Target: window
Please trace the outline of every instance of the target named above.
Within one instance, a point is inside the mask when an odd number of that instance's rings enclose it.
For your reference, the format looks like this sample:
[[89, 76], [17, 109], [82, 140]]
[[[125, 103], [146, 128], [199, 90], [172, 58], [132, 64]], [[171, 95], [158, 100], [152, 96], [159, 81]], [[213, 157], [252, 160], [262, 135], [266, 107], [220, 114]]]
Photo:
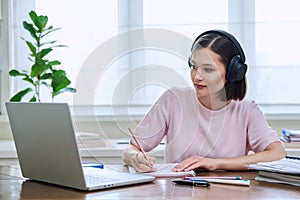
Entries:
[[9, 46], [8, 27], [9, 27], [7, 17], [8, 13], [7, 9], [4, 9], [9, 7], [8, 3], [4, 0], [0, 0], [0, 102], [1, 104], [0, 109], [0, 113], [1, 115], [4, 111], [2, 101], [3, 103], [3, 99], [8, 96], [8, 89], [7, 85], [8, 81], [8, 78], [6, 74], [6, 70], [8, 65], [8, 46]]
[[261, 103], [266, 104], [299, 104], [300, 100], [300, 96], [299, 89], [300, 81], [299, 77], [300, 71], [299, 48], [300, 44], [300, 14], [297, 8], [300, 6], [300, 2], [296, 0], [281, 1], [279, 0], [265, 0], [261, 1], [256, 1], [255, 10], [255, 30], [256, 62], [255, 66], [251, 66], [255, 69], [256, 82], [254, 87], [256, 92], [252, 95]]
[[[190, 79], [190, 72], [187, 63], [187, 59], [190, 54], [190, 48], [194, 38], [203, 31], [214, 28], [215, 29], [228, 29], [228, 1], [224, 1], [212, 0], [214, 1], [194, 0], [181, 1], [179, 0], [166, 0], [162, 1], [158, 0], [145, 0], [142, 7], [143, 13], [143, 26], [145, 29], [152, 28], [170, 30], [168, 37], [163, 37], [165, 34], [158, 34], [156, 40], [165, 44], [161, 47], [154, 50], [146, 50], [144, 53], [144, 61], [153, 65], [158, 64], [162, 65], [161, 70], [157, 69], [147, 73], [152, 75], [152, 77], [161, 76], [156, 85], [154, 84], [150, 84], [143, 88], [143, 95], [135, 95], [141, 99], [146, 96], [148, 97], [148, 103], [154, 102], [157, 97], [161, 93], [167, 88], [177, 86], [181, 87], [192, 86]], [[204, 4], [207, 9], [200, 9]], [[216, 3], [218, 3], [219, 7], [215, 7]], [[184, 37], [189, 38], [185, 40], [181, 38]], [[214, 12], [209, 11], [213, 8]], [[168, 82], [167, 80], [172, 80], [172, 82]]]
[[[113, 91], [113, 86], [117, 84], [117, 80], [125, 69], [111, 68], [107, 73], [111, 75], [110, 79], [102, 78], [91, 79], [99, 71], [98, 69], [106, 66], [101, 66], [101, 57], [98, 58], [98, 61], [93, 62], [93, 66], [89, 66], [83, 71], [84, 62], [86, 62], [91, 54], [105, 42], [118, 33], [118, 5], [116, 0], [106, 1], [90, 0], [86, 1], [82, 0], [67, 0], [63, 1], [55, 0], [46, 0], [44, 1], [36, 1], [36, 12], [42, 14], [49, 16], [49, 24], [62, 28], [53, 36], [61, 42], [68, 45], [70, 47], [57, 49], [53, 56], [62, 61], [64, 67], [70, 76], [74, 86], [78, 87], [78, 95], [66, 94], [61, 95], [54, 101], [67, 101], [72, 102], [74, 98], [78, 96], [86, 98], [87, 96], [79, 94], [90, 92], [92, 96], [88, 96], [88, 98], [94, 98], [87, 101], [76, 102], [80, 104], [96, 103], [94, 104], [109, 104], [110, 91]], [[100, 94], [94, 94], [94, 91], [90, 91], [94, 84], [101, 91]], [[78, 80], [78, 75], [87, 79], [80, 84], [76, 83]], [[106, 91], [103, 91], [101, 85], [105, 85]], [[66, 9], [68, 9], [68, 14], [66, 14]]]
[[[1, 106], [2, 104], [1, 92], [2, 88], [2, 69], [4, 64], [3, 61], [4, 58], [3, 53], [3, 38], [2, 31], [3, 27], [2, 12], [2, 0], [0, 0], [0, 104]], [[0, 115], [2, 114], [2, 108], [0, 105]]]
[[[2, 69], [4, 64], [3, 61], [4, 58], [3, 53], [3, 47], [2, 43], [3, 38], [2, 33], [2, 25], [3, 27], [2, 22], [3, 24], [2, 15], [2, 0], [0, 0], [0, 104], [1, 106], [2, 104], [1, 99], [2, 101], [1, 95], [2, 83], [1, 79], [2, 81]], [[0, 105], [0, 114], [2, 113], [2, 108]]]
[[[249, 90], [247, 95], [262, 105], [295, 105], [300, 103], [299, 83], [300, 61], [297, 54], [300, 41], [300, 15], [297, 9], [300, 3], [296, 0], [266, 0], [260, 1], [214, 0], [209, 1], [201, 0], [113, 0], [109, 1], [95, 0], [44, 0], [35, 2], [32, 8], [18, 1], [13, 3], [19, 5], [14, 12], [16, 27], [14, 42], [15, 50], [13, 67], [30, 66], [25, 55], [28, 51], [20, 37], [27, 35], [22, 30], [21, 23], [27, 16], [29, 10], [35, 8], [38, 14], [49, 15], [49, 24], [62, 28], [54, 37], [61, 43], [69, 45], [69, 47], [58, 49], [52, 56], [62, 61], [62, 65], [66, 70], [78, 92], [74, 95], [70, 94], [64, 94], [58, 97], [55, 101], [67, 101], [79, 105], [151, 105], [160, 95], [167, 88], [175, 86], [191, 86], [189, 72], [186, 61], [194, 38], [203, 31], [210, 29], [224, 29], [234, 34], [243, 46], [246, 54], [249, 70], [247, 74]], [[21, 88], [23, 83], [17, 80], [12, 80], [12, 92]], [[23, 5], [28, 9], [21, 9]]]

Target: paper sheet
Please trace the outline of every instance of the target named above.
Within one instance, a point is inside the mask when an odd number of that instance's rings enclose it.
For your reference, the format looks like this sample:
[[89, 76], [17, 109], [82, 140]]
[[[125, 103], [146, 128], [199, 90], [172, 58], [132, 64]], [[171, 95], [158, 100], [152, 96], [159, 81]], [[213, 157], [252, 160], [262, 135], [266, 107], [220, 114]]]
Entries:
[[298, 174], [299, 176], [300, 172], [299, 170], [300, 168], [300, 160], [292, 159], [288, 159], [284, 158], [284, 159], [276, 161], [270, 162], [263, 162], [249, 165], [248, 168], [253, 169], [266, 171], [275, 172], [285, 173], [292, 174]]
[[[190, 176], [194, 176], [195, 174], [195, 172], [193, 170], [185, 172], [174, 172], [173, 169], [176, 164], [177, 166], [177, 163], [166, 163], [162, 164], [156, 164], [153, 166], [157, 169], [156, 170], [155, 172], [142, 173], [142, 174], [156, 177], [180, 177], [188, 175]], [[129, 167], [130, 174], [131, 173], [138, 173], [131, 167]]]

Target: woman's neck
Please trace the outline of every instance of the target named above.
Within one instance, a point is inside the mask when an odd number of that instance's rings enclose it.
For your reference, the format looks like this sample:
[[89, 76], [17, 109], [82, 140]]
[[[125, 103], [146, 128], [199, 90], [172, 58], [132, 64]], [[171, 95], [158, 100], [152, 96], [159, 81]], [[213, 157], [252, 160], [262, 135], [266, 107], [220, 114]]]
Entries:
[[201, 104], [205, 107], [210, 110], [219, 110], [226, 106], [227, 105], [232, 101], [230, 100], [224, 100], [226, 101], [219, 99], [221, 98], [209, 96], [207, 97], [201, 97], [197, 96], [198, 99]]

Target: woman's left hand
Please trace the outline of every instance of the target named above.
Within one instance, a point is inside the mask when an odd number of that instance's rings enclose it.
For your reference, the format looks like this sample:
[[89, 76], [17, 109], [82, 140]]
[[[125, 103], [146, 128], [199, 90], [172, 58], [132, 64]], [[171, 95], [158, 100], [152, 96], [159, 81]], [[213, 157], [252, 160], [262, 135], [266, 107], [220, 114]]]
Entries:
[[198, 168], [210, 170], [214, 170], [218, 169], [218, 167], [219, 159], [215, 159], [202, 157], [196, 156], [192, 156], [188, 158], [179, 163], [175, 166], [173, 170], [178, 172], [183, 171], [188, 171], [193, 170]]

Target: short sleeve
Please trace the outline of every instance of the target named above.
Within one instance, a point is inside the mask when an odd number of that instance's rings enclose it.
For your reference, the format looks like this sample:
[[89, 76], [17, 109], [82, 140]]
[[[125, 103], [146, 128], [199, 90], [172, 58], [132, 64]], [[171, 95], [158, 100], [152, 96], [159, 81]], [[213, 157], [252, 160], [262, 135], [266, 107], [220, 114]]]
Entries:
[[279, 141], [278, 135], [277, 132], [270, 127], [263, 113], [256, 103], [253, 101], [251, 101], [248, 110], [249, 114], [250, 112], [248, 123], [248, 137], [249, 141], [250, 149], [251, 150], [255, 152], [260, 152], [264, 150], [267, 146], [274, 142]]

